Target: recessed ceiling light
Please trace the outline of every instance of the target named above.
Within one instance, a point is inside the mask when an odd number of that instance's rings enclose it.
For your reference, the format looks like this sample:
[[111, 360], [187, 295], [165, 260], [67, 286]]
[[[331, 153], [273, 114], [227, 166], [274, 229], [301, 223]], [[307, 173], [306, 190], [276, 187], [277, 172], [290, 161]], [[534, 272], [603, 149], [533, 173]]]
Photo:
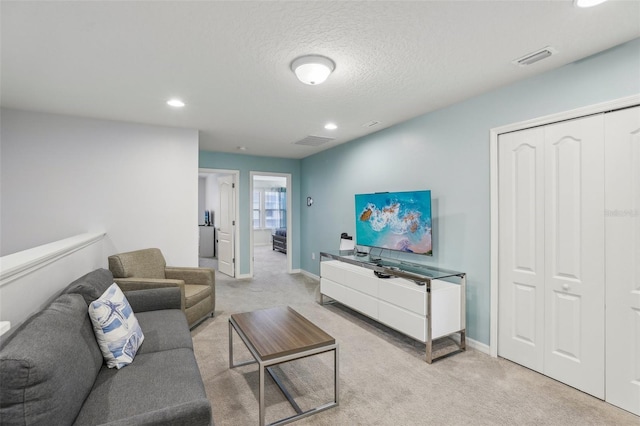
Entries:
[[238, 145], [237, 150], [241, 151], [245, 151], [248, 149], [244, 146], [239, 146]]
[[328, 123], [323, 127], [328, 130], [333, 130], [337, 129], [337, 125], [333, 123]]
[[576, 7], [585, 8], [592, 7], [600, 4], [608, 0], [575, 0], [574, 3]]
[[174, 107], [184, 107], [185, 105], [186, 104], [182, 101], [178, 99], [171, 99], [167, 101], [167, 103], [168, 105]]

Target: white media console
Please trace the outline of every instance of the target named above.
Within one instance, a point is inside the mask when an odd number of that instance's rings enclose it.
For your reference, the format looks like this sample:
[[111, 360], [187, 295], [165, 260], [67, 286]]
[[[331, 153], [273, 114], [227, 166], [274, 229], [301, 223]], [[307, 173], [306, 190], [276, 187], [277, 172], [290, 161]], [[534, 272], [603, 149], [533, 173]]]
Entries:
[[[351, 252], [334, 253], [322, 252], [320, 266], [320, 303], [324, 303], [324, 296], [328, 297], [412, 338], [426, 344], [426, 363], [466, 349], [465, 332], [465, 296], [466, 274], [458, 272], [445, 270], [424, 265], [379, 258], [374, 260], [368, 255], [362, 257], [356, 256]], [[437, 357], [433, 357], [433, 340], [458, 333], [461, 338], [454, 351], [449, 351]], [[390, 278], [380, 278], [377, 273]], [[457, 282], [444, 281], [450, 278]]]

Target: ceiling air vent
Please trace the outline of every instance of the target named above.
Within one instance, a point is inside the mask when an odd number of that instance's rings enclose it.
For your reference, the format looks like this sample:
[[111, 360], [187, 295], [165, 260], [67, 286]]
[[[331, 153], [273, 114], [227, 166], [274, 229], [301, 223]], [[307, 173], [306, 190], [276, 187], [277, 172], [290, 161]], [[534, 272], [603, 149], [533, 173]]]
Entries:
[[316, 147], [324, 144], [327, 142], [334, 140], [334, 138], [310, 135], [298, 141], [293, 143], [293, 144], [300, 145]]
[[372, 127], [377, 125], [381, 122], [374, 120], [367, 122], [363, 124], [362, 123], [362, 127]]
[[528, 54], [511, 62], [514, 64], [520, 66], [527, 66], [558, 53], [553, 47], [548, 46], [539, 50]]

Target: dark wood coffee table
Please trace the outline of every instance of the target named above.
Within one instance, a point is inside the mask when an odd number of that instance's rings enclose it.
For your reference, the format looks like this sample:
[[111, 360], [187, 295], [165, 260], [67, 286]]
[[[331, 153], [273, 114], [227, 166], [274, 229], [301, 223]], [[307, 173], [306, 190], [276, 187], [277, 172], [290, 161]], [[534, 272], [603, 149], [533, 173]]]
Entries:
[[[297, 414], [270, 424], [275, 425], [285, 424], [330, 408], [337, 406], [339, 402], [338, 375], [339, 368], [338, 345], [333, 338], [290, 307], [278, 307], [268, 309], [230, 315], [229, 323], [229, 368], [255, 363], [259, 363], [259, 426], [265, 425], [265, 406], [264, 402], [265, 370], [269, 373], [295, 410]], [[302, 411], [270, 367], [286, 362], [301, 358], [323, 353], [334, 351], [334, 400], [318, 407]], [[233, 329], [238, 334], [252, 355], [255, 360], [248, 361], [235, 364], [233, 358]]]

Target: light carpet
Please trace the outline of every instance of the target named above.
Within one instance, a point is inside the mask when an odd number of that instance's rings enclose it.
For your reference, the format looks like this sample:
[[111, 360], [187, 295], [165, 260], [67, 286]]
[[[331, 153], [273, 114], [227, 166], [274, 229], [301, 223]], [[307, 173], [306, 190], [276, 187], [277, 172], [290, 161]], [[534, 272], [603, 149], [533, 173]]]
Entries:
[[[300, 274], [286, 274], [286, 255], [271, 251], [270, 247], [255, 247], [254, 279], [236, 281], [216, 271], [216, 310], [214, 318], [209, 319], [192, 331], [196, 356], [213, 410], [215, 425], [253, 425], [258, 423], [258, 372], [255, 364], [229, 370], [228, 319], [231, 314], [272, 307], [289, 305], [335, 338], [340, 346], [340, 406], [297, 421], [299, 425], [634, 425], [640, 424], [640, 418], [634, 415], [561, 383], [501, 358], [493, 358], [472, 348], [429, 365], [424, 360], [425, 346], [340, 305], [320, 305], [315, 301], [319, 282]], [[276, 370], [303, 410], [332, 401], [333, 392], [333, 361], [329, 353], [285, 364]], [[272, 422], [295, 413], [269, 377], [266, 390], [266, 421]], [[250, 360], [250, 355], [238, 337], [234, 336], [235, 361]]]

